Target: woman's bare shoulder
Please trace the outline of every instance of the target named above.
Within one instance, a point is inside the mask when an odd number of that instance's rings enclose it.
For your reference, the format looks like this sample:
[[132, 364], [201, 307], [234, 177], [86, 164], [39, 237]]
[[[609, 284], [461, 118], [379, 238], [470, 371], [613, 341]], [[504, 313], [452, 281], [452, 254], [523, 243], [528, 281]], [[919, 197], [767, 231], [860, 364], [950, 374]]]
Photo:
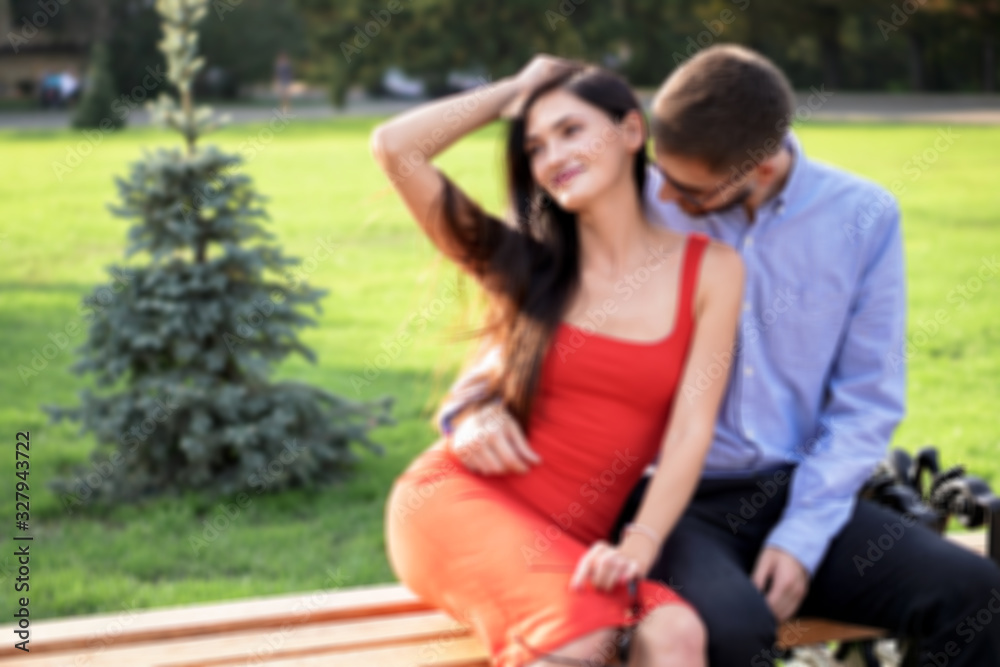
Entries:
[[743, 260], [738, 251], [729, 245], [712, 239], [705, 249], [700, 272], [699, 289], [699, 296], [716, 293], [729, 294], [737, 291], [741, 294], [745, 278], [745, 269]]

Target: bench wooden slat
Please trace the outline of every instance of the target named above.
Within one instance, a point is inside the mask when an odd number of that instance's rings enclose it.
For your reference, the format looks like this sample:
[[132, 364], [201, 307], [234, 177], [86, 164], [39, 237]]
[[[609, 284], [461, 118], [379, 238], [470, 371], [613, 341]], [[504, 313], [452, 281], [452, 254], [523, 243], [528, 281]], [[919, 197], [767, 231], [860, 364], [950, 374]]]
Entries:
[[110, 667], [133, 667], [141, 664], [182, 666], [200, 666], [243, 665], [269, 661], [281, 657], [290, 658], [319, 654], [355, 652], [394, 645], [408, 645], [470, 636], [470, 630], [440, 611], [430, 611], [379, 617], [371, 620], [308, 624], [280, 628], [247, 630], [216, 635], [113, 645], [102, 651], [62, 651], [37, 654], [33, 651], [26, 656], [17, 658], [16, 663], [28, 667], [62, 667], [68, 664], [98, 665]]
[[987, 533], [983, 531], [955, 534], [948, 534], [947, 538], [982, 556], [987, 556]]
[[[424, 664], [435, 667], [486, 667], [486, 652], [468, 630], [441, 612], [433, 610], [402, 585], [392, 584], [355, 589], [331, 590], [220, 603], [32, 622], [31, 653], [26, 655], [7, 642], [0, 646], [0, 664], [25, 664], [33, 667], [169, 665], [173, 667], [215, 666], [255, 664], [398, 665]], [[780, 627], [779, 644], [788, 647], [831, 641], [884, 637], [883, 630], [800, 617]], [[986, 555], [986, 534], [982, 532], [947, 536], [973, 551]], [[254, 647], [267, 651], [267, 637], [276, 635], [280, 644], [260, 662], [251, 658]], [[14, 625], [0, 626], [0, 634], [12, 638]]]
[[[31, 653], [83, 649], [108, 643], [120, 644], [176, 637], [188, 637], [247, 629], [279, 627], [289, 623], [309, 623], [429, 610], [430, 606], [406, 588], [397, 584], [389, 584], [356, 589], [316, 591], [290, 595], [276, 596], [205, 605], [189, 605], [159, 609], [86, 616], [63, 620], [38, 621], [31, 624]], [[0, 648], [0, 656], [24, 654], [6, 641]], [[12, 636], [14, 625], [4, 625], [0, 630], [5, 636]]]
[[849, 641], [882, 638], [888, 634], [883, 629], [835, 622], [824, 619], [804, 617], [793, 619], [779, 627], [777, 645], [782, 648], [790, 648], [834, 641]]
[[426, 642], [418, 644], [350, 653], [319, 655], [294, 659], [282, 660], [266, 663], [270, 667], [460, 667], [489, 667], [488, 657], [480, 642], [472, 637], [467, 637], [444, 642]]

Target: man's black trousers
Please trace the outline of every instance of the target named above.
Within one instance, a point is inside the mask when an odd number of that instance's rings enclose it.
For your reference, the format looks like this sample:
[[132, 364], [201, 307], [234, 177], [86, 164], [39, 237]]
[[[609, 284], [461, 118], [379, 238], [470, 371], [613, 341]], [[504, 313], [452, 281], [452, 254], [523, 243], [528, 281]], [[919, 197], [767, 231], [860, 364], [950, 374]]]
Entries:
[[[810, 583], [809, 591], [797, 615], [889, 629], [892, 635], [909, 641], [904, 667], [1000, 667], [1000, 566], [944, 539], [913, 520], [868, 501], [859, 501], [853, 516], [833, 542]], [[667, 583], [698, 610], [709, 634], [710, 667], [769, 667], [780, 653], [776, 648], [776, 622], [763, 597], [749, 577], [767, 534], [779, 520], [788, 498], [787, 469], [784, 476], [773, 472], [735, 479], [702, 479], [692, 501], [665, 543], [649, 576]], [[621, 526], [633, 517], [648, 481], [648, 476], [635, 489], [611, 538], [616, 541]]]

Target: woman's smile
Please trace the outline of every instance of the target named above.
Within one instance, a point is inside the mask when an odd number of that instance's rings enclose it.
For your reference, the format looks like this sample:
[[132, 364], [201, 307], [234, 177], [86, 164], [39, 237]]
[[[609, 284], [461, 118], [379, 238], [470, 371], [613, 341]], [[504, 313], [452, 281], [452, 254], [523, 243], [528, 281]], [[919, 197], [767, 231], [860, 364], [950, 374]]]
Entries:
[[553, 189], [560, 189], [566, 185], [579, 174], [583, 173], [584, 168], [581, 164], [558, 171], [551, 181]]

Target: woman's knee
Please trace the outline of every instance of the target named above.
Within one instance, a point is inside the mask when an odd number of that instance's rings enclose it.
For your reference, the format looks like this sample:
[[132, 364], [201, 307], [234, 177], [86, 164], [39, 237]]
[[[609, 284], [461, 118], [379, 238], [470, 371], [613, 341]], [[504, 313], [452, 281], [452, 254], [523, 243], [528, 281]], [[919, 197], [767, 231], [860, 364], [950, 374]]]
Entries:
[[636, 649], [643, 658], [639, 664], [650, 665], [682, 665], [696, 667], [705, 664], [707, 645], [707, 628], [692, 607], [677, 604], [660, 607], [651, 611], [638, 627], [635, 635]]
[[[610, 628], [596, 631], [551, 650], [548, 653], [554, 656], [579, 660], [582, 665], [597, 667], [605, 666], [616, 653], [615, 637], [616, 631]], [[540, 658], [539, 660], [529, 663], [529, 667], [547, 667], [561, 663]]]

